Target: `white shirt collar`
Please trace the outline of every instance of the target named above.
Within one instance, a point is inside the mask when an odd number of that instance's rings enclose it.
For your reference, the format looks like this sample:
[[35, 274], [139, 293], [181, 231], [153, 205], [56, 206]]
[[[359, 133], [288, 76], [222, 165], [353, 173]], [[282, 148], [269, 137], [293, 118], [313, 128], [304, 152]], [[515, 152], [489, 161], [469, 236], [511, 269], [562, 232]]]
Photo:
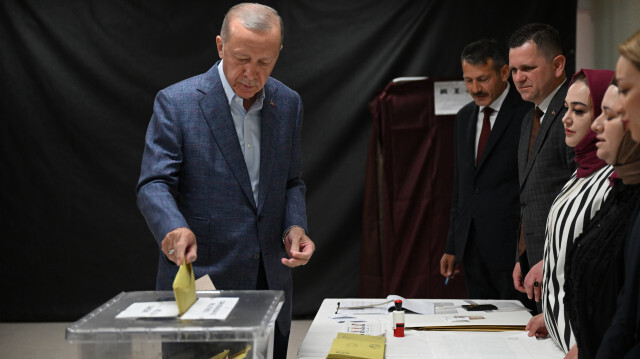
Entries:
[[542, 110], [545, 115], [547, 111], [551, 101], [560, 88], [566, 81], [566, 78], [559, 86], [555, 88], [555, 90], [546, 97], [537, 107], [539, 107], [541, 111]]

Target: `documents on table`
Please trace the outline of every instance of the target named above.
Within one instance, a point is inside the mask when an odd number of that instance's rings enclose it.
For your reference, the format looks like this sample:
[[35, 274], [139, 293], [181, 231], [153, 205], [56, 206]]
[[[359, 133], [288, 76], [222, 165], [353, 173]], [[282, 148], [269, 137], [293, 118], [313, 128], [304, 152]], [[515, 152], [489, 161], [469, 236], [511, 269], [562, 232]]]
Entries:
[[398, 299], [403, 301], [403, 308], [414, 313], [425, 314], [433, 314], [435, 311], [433, 302], [425, 299], [406, 299], [400, 296], [394, 295], [390, 295], [384, 300], [376, 301], [372, 303], [371, 300], [342, 300], [338, 302], [335, 314], [341, 314], [345, 315], [350, 314], [358, 315], [363, 314], [386, 314], [394, 308], [394, 301]]
[[[210, 319], [225, 320], [240, 299], [236, 297], [218, 297], [216, 298], [199, 298], [180, 318], [192, 320], [201, 319]], [[140, 302], [131, 304], [123, 311], [116, 315], [116, 318], [161, 318], [178, 317], [179, 313], [178, 307], [176, 301], [157, 301], [155, 302]]]
[[[406, 329], [429, 330], [492, 331], [524, 330], [531, 316], [527, 308], [514, 301], [493, 301], [489, 300], [465, 301], [470, 310], [465, 310], [463, 305], [444, 302], [436, 302], [425, 299], [405, 299], [395, 295], [391, 295], [384, 299], [375, 300], [369, 299], [355, 299], [343, 300], [337, 303], [336, 313], [331, 313], [330, 317], [342, 323], [350, 320], [347, 325], [356, 321], [356, 316], [367, 314], [387, 315], [395, 300], [400, 298], [403, 302], [403, 307], [409, 311], [420, 314], [407, 314], [405, 324]], [[494, 308], [490, 311], [477, 310], [485, 307]], [[365, 317], [357, 317], [358, 320]]]
[[[523, 311], [530, 311], [528, 308], [524, 307], [521, 303], [512, 301], [499, 300], [465, 300], [464, 302], [468, 304], [475, 304], [479, 305], [486, 304], [492, 304], [498, 308], [492, 312], [500, 312]], [[464, 312], [460, 312], [462, 305], [456, 305], [451, 302], [435, 302], [435, 314], [464, 314]]]
[[527, 332], [464, 332], [464, 345], [461, 345], [461, 334], [448, 331], [429, 331], [428, 336], [428, 346], [423, 337], [412, 338], [389, 338], [387, 342], [387, 357], [415, 357], [416, 352], [430, 353], [429, 358], [441, 358], [464, 359], [470, 358], [483, 359], [508, 358], [513, 359], [563, 359], [565, 354], [550, 338], [541, 340], [534, 337], [528, 337]]
[[460, 309], [457, 315], [447, 314], [421, 315], [407, 314], [405, 318], [405, 327], [420, 330], [453, 330], [476, 331], [494, 331], [523, 330], [531, 317], [529, 311], [512, 311], [506, 312], [494, 311], [488, 312], [476, 311], [470, 312]]
[[332, 345], [326, 359], [383, 359], [385, 352], [385, 344], [386, 338], [383, 336], [373, 336], [344, 333], [339, 333], [333, 341]]
[[385, 331], [383, 323], [379, 321], [367, 322], [355, 321], [351, 321], [343, 324], [342, 329], [341, 327], [340, 332], [347, 333], [366, 335], [377, 336], [384, 335], [386, 331]]

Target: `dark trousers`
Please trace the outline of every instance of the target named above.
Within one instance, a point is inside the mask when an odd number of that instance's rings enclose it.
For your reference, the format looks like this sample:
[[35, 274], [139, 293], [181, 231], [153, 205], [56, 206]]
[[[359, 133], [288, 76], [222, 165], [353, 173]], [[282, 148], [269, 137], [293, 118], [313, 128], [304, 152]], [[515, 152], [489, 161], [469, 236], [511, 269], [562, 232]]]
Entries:
[[[518, 292], [521, 298], [519, 298], [526, 308], [530, 309], [532, 315], [536, 315], [542, 313], [542, 302], [537, 302], [533, 299], [529, 299], [526, 294], [527, 293], [522, 293]], [[520, 256], [519, 260], [523, 282], [530, 269], [530, 268], [526, 251]]]
[[[281, 322], [280, 320], [276, 320], [274, 335], [274, 348], [273, 359], [286, 359], [287, 355], [289, 336], [290, 332], [290, 328], [282, 328]], [[266, 278], [263, 262], [261, 257], [257, 285], [256, 289], [261, 290], [269, 290], [268, 282]]]
[[465, 273], [465, 283], [469, 299], [519, 299], [518, 294], [513, 285], [512, 273], [512, 269], [498, 269], [485, 262], [481, 257], [475, 236], [475, 226], [472, 224], [469, 237], [467, 241], [463, 262]]

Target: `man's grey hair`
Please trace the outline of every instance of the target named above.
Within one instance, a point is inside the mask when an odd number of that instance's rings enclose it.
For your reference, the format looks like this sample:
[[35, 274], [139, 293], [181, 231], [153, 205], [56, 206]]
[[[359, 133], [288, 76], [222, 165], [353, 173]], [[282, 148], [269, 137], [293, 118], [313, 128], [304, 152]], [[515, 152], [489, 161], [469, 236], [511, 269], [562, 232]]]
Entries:
[[226, 42], [229, 38], [229, 24], [232, 19], [237, 19], [247, 29], [260, 32], [266, 32], [270, 30], [275, 26], [279, 26], [281, 35], [281, 44], [283, 43], [284, 33], [283, 21], [275, 9], [265, 5], [254, 3], [242, 3], [234, 6], [227, 12], [223, 21], [220, 34], [222, 40]]

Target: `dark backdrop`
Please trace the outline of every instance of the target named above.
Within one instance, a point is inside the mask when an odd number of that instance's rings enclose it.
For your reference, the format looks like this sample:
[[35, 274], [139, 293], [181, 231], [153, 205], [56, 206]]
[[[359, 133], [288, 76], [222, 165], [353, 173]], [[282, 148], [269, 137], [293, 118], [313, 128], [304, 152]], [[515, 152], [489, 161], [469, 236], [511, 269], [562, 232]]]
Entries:
[[[216, 60], [215, 40], [225, 12], [235, 1], [97, 0], [0, 0], [0, 158], [2, 162], [0, 210], [2, 288], [0, 321], [73, 321], [122, 291], [153, 290], [158, 249], [136, 206], [134, 189], [138, 178], [145, 133], [156, 92], [177, 81], [206, 71]], [[366, 104], [393, 78], [403, 76], [461, 77], [459, 54], [464, 44], [488, 36], [505, 43], [512, 30], [530, 21], [549, 22], [561, 31], [572, 70], [575, 44], [576, 1], [516, 1], [314, 0], [288, 1], [266, 1], [280, 11], [286, 27], [284, 48], [273, 75], [300, 93], [306, 106], [303, 139], [304, 177], [308, 186], [307, 201], [310, 233], [318, 248], [310, 264], [294, 271], [294, 316], [313, 315], [324, 297], [356, 297], [358, 291], [364, 170], [371, 120]]]

